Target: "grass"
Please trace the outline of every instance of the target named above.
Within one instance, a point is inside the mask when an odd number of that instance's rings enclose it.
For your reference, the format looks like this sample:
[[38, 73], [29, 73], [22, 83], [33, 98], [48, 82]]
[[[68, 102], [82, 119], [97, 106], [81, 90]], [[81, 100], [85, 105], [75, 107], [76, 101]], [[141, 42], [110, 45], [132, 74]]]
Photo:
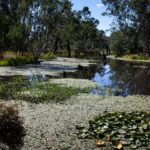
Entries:
[[41, 55], [41, 59], [45, 60], [49, 60], [56, 59], [58, 57], [56, 55], [51, 52], [49, 52]]
[[138, 55], [134, 54], [136, 55], [125, 55], [121, 57], [115, 57], [115, 55], [112, 55], [108, 56], [108, 58], [120, 60], [127, 61], [139, 62], [143, 62], [147, 63], [145, 62], [149, 63], [150, 61], [150, 57], [142, 56]]
[[125, 55], [121, 58], [127, 59], [140, 60], [150, 60], [150, 58], [145, 56], [135, 55]]
[[14, 66], [26, 64], [36, 63], [33, 56], [29, 54], [24, 54], [23, 56], [15, 52], [11, 51], [4, 51], [2, 54], [2, 59], [0, 61], [0, 66]]
[[82, 89], [78, 88], [60, 86], [59, 85], [50, 83], [49, 81], [45, 82], [35, 81], [37, 82], [32, 83], [27, 80], [20, 78], [15, 79], [15, 77], [13, 80], [8, 82], [8, 81], [4, 83], [0, 83], [0, 99], [7, 100], [12, 99], [17, 100], [21, 100], [28, 101], [33, 103], [48, 102], [63, 102], [71, 97], [71, 96], [76, 95], [79, 93], [89, 93], [91, 89], [87, 88]]
[[35, 63], [35, 61], [33, 57], [29, 56], [16, 56], [15, 58], [11, 58], [0, 60], [0, 66], [15, 66], [25, 64]]

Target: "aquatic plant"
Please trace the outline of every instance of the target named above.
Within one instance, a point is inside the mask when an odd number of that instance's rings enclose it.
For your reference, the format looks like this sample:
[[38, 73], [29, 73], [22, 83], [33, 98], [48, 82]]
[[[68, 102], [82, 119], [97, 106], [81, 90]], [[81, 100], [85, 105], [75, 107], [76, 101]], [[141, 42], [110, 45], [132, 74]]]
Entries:
[[71, 97], [71, 96], [76, 95], [79, 93], [88, 93], [90, 92], [90, 88], [77, 88], [69, 86], [70, 87], [64, 86], [63, 86], [49, 82], [50, 81], [42, 81], [38, 79], [38, 75], [36, 78], [34, 78], [33, 82], [29, 80], [32, 80], [32, 78], [27, 79], [23, 78], [15, 78], [11, 81], [10, 82], [0, 83], [0, 98], [6, 100], [12, 100], [10, 99], [17, 100], [23, 100], [32, 102], [36, 103], [43, 102], [50, 102], [48, 101], [55, 102], [63, 102]]
[[139, 147], [150, 147], [150, 140], [149, 142], [150, 136], [150, 112], [132, 112], [130, 113], [120, 112], [108, 113], [104, 115], [100, 115], [93, 120], [89, 120], [89, 128], [84, 128], [86, 127], [77, 125], [76, 127], [78, 130], [78, 137], [83, 139], [87, 138], [88, 139], [96, 139], [96, 143], [95, 141], [96, 146], [105, 146], [109, 143], [115, 148], [117, 149], [125, 147], [130, 147], [131, 149], [135, 149]]

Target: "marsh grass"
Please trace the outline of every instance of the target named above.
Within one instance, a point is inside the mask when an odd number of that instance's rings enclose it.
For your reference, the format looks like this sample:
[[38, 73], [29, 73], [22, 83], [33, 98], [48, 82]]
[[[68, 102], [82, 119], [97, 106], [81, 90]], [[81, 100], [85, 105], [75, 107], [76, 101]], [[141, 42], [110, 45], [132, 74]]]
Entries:
[[82, 89], [78, 88], [61, 86], [57, 84], [50, 83], [49, 81], [46, 82], [42, 82], [38, 81], [35, 83], [34, 84], [26, 80], [21, 78], [16, 78], [18, 79], [13, 79], [13, 81], [2, 83], [0, 85], [0, 98], [4, 100], [12, 100], [10, 99], [17, 100], [21, 100], [28, 101], [33, 103], [46, 102], [63, 102], [70, 98], [71, 96], [76, 95], [79, 93], [88, 93], [90, 92], [90, 88], [86, 88]]

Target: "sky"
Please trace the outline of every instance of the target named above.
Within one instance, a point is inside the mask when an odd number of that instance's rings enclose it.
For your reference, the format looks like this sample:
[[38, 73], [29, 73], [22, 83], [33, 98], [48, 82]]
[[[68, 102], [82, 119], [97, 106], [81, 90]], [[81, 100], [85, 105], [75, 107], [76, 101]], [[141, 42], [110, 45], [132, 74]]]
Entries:
[[[102, 4], [101, 0], [71, 0], [71, 1], [73, 4], [73, 9], [76, 10], [81, 10], [84, 6], [88, 6], [91, 12], [92, 16], [93, 17], [99, 20], [100, 22], [99, 26], [97, 27], [101, 30], [102, 30], [106, 31], [110, 29], [110, 24], [111, 24], [113, 20], [114, 19], [108, 16], [104, 16], [100, 15], [106, 10], [106, 7]], [[106, 35], [110, 35], [110, 32], [106, 32]]]

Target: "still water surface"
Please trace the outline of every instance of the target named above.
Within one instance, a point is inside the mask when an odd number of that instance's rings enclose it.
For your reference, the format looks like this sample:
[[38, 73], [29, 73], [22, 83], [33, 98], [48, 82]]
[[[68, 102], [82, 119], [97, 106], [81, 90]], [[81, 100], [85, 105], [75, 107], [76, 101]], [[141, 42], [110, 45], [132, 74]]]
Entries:
[[95, 65], [91, 65], [88, 67], [78, 71], [74, 73], [69, 73], [67, 77], [81, 78], [93, 80], [91, 81], [98, 83], [98, 89], [93, 89], [92, 92], [101, 95], [108, 95], [125, 96], [137, 94], [142, 95], [150, 95], [150, 64], [148, 63], [135, 63], [131, 62], [119, 61], [109, 60], [107, 64], [103, 64], [102, 61]]
[[[92, 91], [91, 91], [93, 94], [106, 95], [125, 96], [137, 94], [142, 95], [150, 95], [150, 63], [135, 63], [131, 62], [119, 61], [109, 60], [107, 63], [99, 62], [97, 64], [91, 65], [90, 66], [78, 69], [76, 72], [66, 72], [65, 74], [65, 78], [70, 78], [87, 79], [92, 80], [92, 81], [97, 83], [98, 84], [98, 88], [92, 89]], [[9, 82], [9, 81], [13, 82], [14, 78], [14, 75], [11, 79], [11, 77], [0, 77], [0, 82], [5, 84], [5, 82]], [[46, 76], [42, 75], [41, 76], [37, 76], [34, 78], [39, 79], [44, 77]], [[60, 76], [53, 77], [54, 78], [62, 78], [64, 74], [60, 74]], [[32, 78], [26, 77], [24, 78], [28, 80]], [[53, 78], [49, 76], [48, 76], [45, 77], [48, 78]]]

